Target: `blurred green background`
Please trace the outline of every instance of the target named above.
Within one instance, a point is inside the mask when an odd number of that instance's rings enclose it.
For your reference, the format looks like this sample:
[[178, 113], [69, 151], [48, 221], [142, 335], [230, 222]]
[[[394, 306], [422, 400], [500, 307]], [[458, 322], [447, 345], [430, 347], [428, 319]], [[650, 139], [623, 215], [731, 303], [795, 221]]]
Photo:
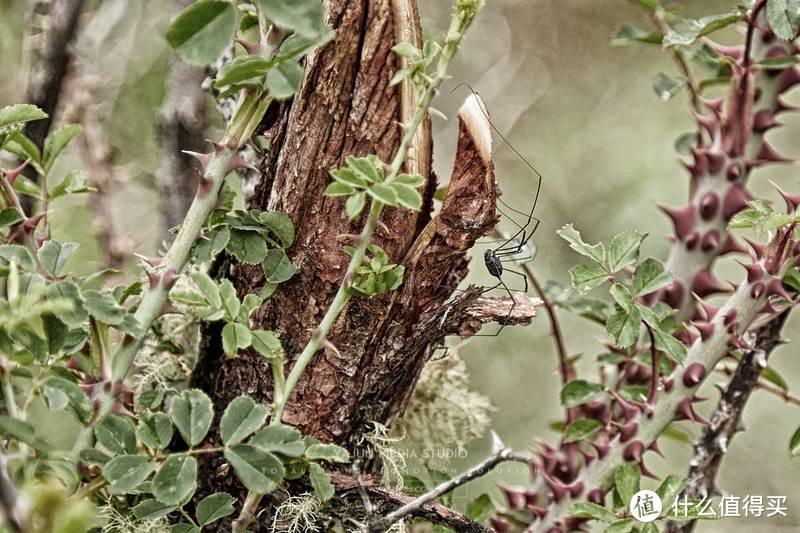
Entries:
[[[554, 233], [564, 223], [573, 222], [589, 241], [606, 240], [628, 227], [649, 233], [643, 253], [665, 259], [671, 225], [656, 209], [656, 203], [679, 205], [687, 200], [688, 174], [679, 167], [673, 141], [693, 126], [684, 92], [666, 103], [655, 97], [651, 82], [657, 73], [677, 74], [669, 55], [656, 46], [611, 47], [610, 41], [616, 27], [627, 20], [649, 29], [647, 15], [631, 2], [620, 0], [489, 0], [466, 40], [452, 70], [453, 79], [433, 105], [452, 118], [467, 92], [449, 93], [460, 82], [469, 82], [483, 97], [497, 127], [543, 173], [544, 184], [536, 215], [543, 221], [535, 237], [538, 253], [533, 264], [539, 278], [568, 283], [567, 269], [579, 260]], [[120, 225], [135, 251], [146, 254], [156, 250], [163, 234], [153, 176], [158, 166], [154, 124], [163, 95], [170, 56], [163, 35], [176, 7], [164, 0], [89, 0], [92, 11], [83, 21], [78, 55], [96, 77], [100, 115], [116, 155], [116, 185], [113, 195]], [[555, 354], [544, 313], [528, 328], [507, 328], [499, 338], [476, 339], [461, 351], [467, 362], [473, 386], [495, 403], [494, 430], [510, 445], [521, 450], [533, 445], [535, 438], [558, 439], [547, 423], [560, 418]], [[800, 529], [800, 460], [791, 460], [786, 444], [800, 422], [799, 409], [765, 393], [756, 392], [744, 416], [745, 431], [734, 439], [718, 480], [719, 489], [734, 495], [787, 495], [790, 518], [727, 519], [700, 524], [698, 531], [792, 531]], [[0, 13], [0, 106], [22, 99], [26, 0], [1, 0]], [[497, 175], [507, 201], [519, 210], [527, 210], [536, 178], [508, 148], [495, 140]], [[604, 331], [586, 321], [560, 313], [570, 353], [582, 355], [581, 376], [591, 380]], [[57, 238], [84, 242], [81, 259], [89, 270], [98, 253], [84, 233], [93, 221], [85, 204], [76, 203], [56, 209]], [[436, 172], [443, 179], [450, 175], [457, 121], [434, 118]], [[800, 191], [797, 166], [787, 165], [757, 171], [750, 185], [759, 196], [777, 199], [765, 179], [771, 178], [792, 192]], [[691, 449], [665, 440], [661, 443], [666, 459], [648, 453], [647, 466], [659, 475], [685, 473]], [[496, 480], [525, 485], [529, 479], [525, 468], [503, 464], [495, 473], [462, 490], [457, 499], [462, 502], [484, 490], [493, 490]], [[786, 127], [768, 134], [773, 145], [788, 156], [800, 157], [800, 115], [783, 115]], [[424, 28], [431, 37], [441, 37], [451, 11], [451, 1], [419, 0]], [[792, 384], [800, 383], [796, 344], [790, 343], [776, 350], [770, 364]], [[681, 3], [688, 17], [719, 13], [733, 8], [734, 1], [698, 0]], [[450, 465], [454, 472], [484, 456], [489, 439], [475, 441], [466, 460]], [[81, 165], [75, 146], [54, 175]], [[737, 279], [741, 270], [726, 261], [718, 267], [724, 278]], [[706, 412], [713, 406], [719, 394], [708, 384]], [[791, 341], [800, 323], [795, 316], [784, 330]], [[742, 38], [732, 29], [719, 38], [734, 43]], [[787, 99], [800, 103], [800, 90]], [[471, 281], [486, 281], [478, 273]]]

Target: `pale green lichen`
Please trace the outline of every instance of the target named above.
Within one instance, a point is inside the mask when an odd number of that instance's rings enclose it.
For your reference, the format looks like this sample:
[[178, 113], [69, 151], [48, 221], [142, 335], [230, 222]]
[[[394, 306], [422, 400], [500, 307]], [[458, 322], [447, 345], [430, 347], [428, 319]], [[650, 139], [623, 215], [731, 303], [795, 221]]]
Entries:
[[98, 516], [104, 523], [101, 529], [102, 533], [168, 533], [171, 527], [166, 518], [150, 519], [138, 519], [131, 514], [123, 514], [110, 505], [105, 505], [99, 508]]
[[398, 490], [402, 489], [404, 484], [403, 477], [403, 473], [406, 468], [405, 454], [395, 446], [405, 439], [405, 435], [395, 436], [391, 435], [389, 428], [377, 422], [373, 422], [373, 431], [369, 433], [364, 434], [363, 440], [369, 443], [375, 454], [383, 466], [382, 483], [386, 486]]
[[312, 493], [304, 493], [287, 498], [276, 510], [272, 525], [272, 531], [276, 533], [315, 533], [320, 531], [319, 524], [321, 518], [320, 511], [322, 504], [318, 498]]
[[441, 461], [447, 459], [447, 454], [437, 453], [442, 450], [451, 450], [456, 456], [465, 453], [465, 447], [469, 442], [486, 434], [491, 425], [491, 413], [495, 410], [488, 398], [469, 388], [469, 379], [464, 362], [459, 355], [456, 348], [451, 348], [447, 356], [430, 362], [424, 368], [405, 413], [392, 422], [393, 435], [406, 435], [410, 443], [416, 448], [423, 450], [422, 458], [428, 467], [441, 466]]

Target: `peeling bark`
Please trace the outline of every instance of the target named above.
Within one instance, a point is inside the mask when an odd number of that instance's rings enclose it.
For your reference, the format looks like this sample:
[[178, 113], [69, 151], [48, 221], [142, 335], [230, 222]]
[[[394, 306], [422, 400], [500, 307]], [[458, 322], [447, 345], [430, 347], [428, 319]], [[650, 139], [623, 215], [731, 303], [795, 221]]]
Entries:
[[[419, 214], [402, 209], [385, 209], [375, 240], [395, 262], [405, 265], [405, 281], [398, 291], [370, 298], [353, 298], [327, 337], [336, 348], [319, 350], [295, 389], [282, 420], [308, 434], [353, 448], [372, 421], [384, 422], [403, 411], [421, 371], [435, 348], [447, 334], [471, 335], [485, 323], [498, 320], [512, 324], [529, 322], [540, 302], [519, 294], [510, 317], [511, 298], [487, 299], [479, 288], [470, 288], [447, 302], [467, 272], [468, 252], [477, 239], [489, 233], [497, 221], [494, 169], [491, 159], [491, 129], [480, 99], [472, 95], [459, 113], [459, 142], [452, 176], [440, 214], [431, 220], [432, 196], [437, 186], [430, 170], [431, 139], [428, 119], [418, 135], [404, 170], [421, 174], [426, 180], [421, 192], [427, 201]], [[348, 221], [341, 198], [328, 198], [322, 193], [330, 180], [327, 170], [343, 166], [346, 155], [376, 154], [388, 162], [398, 147], [402, 131], [400, 125], [415, 107], [414, 96], [387, 84], [400, 65], [391, 50], [397, 38], [421, 39], [414, 1], [333, 0], [328, 21], [337, 32], [334, 41], [308, 58], [305, 82], [293, 102], [281, 104], [268, 112], [262, 133], [271, 139], [271, 149], [262, 162], [262, 176], [250, 205], [256, 208], [286, 212], [295, 224], [297, 237], [288, 254], [299, 272], [253, 315], [256, 328], [273, 330], [280, 336], [290, 365], [304, 347], [337, 290], [350, 258], [342, 250], [341, 236], [357, 233], [362, 224]], [[234, 359], [224, 358], [216, 332], [212, 329], [206, 333], [205, 348], [195, 372], [195, 384], [209, 392], [219, 412], [237, 395], [246, 393], [261, 401], [271, 401], [271, 374], [266, 360], [249, 349]], [[240, 295], [258, 292], [265, 283], [260, 267], [230, 264], [228, 259], [219, 274], [232, 276]], [[217, 491], [232, 485], [226, 474], [211, 469], [209, 481]]]

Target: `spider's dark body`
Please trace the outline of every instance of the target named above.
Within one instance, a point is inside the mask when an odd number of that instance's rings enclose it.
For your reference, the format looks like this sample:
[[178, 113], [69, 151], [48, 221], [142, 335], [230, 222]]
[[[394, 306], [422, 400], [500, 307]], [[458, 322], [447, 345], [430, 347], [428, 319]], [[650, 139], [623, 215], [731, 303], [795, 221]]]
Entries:
[[484, 257], [485, 265], [489, 274], [496, 278], [501, 278], [503, 271], [503, 267], [500, 258], [496, 255], [495, 250], [491, 249], [487, 249], [484, 253]]

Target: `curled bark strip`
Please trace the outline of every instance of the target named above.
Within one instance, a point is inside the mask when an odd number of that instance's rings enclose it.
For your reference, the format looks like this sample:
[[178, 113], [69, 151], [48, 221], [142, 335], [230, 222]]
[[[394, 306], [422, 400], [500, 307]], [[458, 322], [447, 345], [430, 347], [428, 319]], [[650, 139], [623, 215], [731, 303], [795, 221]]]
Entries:
[[[366, 491], [374, 507], [374, 511], [379, 514], [385, 514], [411, 503], [415, 500], [415, 497], [380, 486], [379, 480], [372, 476], [364, 475], [360, 477], [360, 488], [358, 480], [351, 476], [337, 472], [331, 472], [332, 481], [340, 497], [358, 499], [359, 497], [358, 491], [362, 489]], [[434, 503], [429, 503], [415, 510], [411, 515], [436, 524], [445, 525], [457, 531], [467, 533], [484, 533], [492, 530], [447, 507]]]

